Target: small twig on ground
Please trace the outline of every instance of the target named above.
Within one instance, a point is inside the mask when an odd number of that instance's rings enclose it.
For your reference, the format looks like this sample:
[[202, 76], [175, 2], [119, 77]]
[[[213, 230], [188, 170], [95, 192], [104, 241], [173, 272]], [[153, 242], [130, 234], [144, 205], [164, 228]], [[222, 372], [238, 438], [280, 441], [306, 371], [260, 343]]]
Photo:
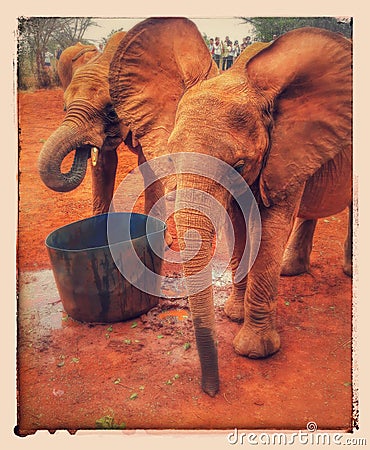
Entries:
[[49, 305], [53, 305], [57, 304], [61, 302], [61, 299], [58, 300], [53, 302], [48, 302]]
[[133, 389], [135, 388], [127, 386], [121, 383], [115, 383], [118, 385], [131, 390], [135, 390]]

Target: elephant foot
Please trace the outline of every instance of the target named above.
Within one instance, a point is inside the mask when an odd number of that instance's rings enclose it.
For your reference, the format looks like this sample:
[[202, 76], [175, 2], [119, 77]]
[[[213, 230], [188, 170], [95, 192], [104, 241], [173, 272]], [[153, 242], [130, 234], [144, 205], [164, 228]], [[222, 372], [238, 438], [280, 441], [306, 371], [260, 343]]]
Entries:
[[267, 331], [257, 332], [250, 327], [245, 325], [243, 326], [234, 339], [233, 344], [236, 353], [254, 359], [265, 358], [277, 352], [280, 347], [280, 338], [278, 333], [274, 328]]
[[219, 390], [219, 381], [217, 378], [216, 382], [210, 383], [205, 382], [207, 381], [202, 381], [202, 390], [211, 397], [215, 397]]
[[227, 317], [233, 321], [238, 322], [242, 322], [244, 319], [244, 300], [243, 298], [240, 302], [236, 300], [233, 294], [231, 294], [224, 304], [224, 311]]
[[288, 253], [288, 255], [284, 254], [283, 262], [282, 263], [280, 275], [285, 276], [294, 276], [309, 272], [310, 264], [309, 259], [302, 257], [296, 257], [292, 258]]
[[345, 263], [343, 267], [343, 272], [348, 276], [352, 278], [353, 274], [352, 269], [353, 271], [352, 266], [352, 262], [350, 263]]

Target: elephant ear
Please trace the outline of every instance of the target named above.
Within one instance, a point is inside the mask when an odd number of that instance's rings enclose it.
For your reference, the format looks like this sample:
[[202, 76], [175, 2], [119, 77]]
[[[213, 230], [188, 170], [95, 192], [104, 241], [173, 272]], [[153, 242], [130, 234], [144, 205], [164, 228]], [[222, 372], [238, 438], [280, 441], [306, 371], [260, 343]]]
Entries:
[[245, 66], [249, 61], [252, 58], [264, 49], [270, 46], [271, 44], [269, 41], [268, 43], [262, 42], [255, 42], [244, 49], [241, 53], [237, 58], [232, 67], [233, 71], [236, 67], [240, 68], [243, 64]]
[[250, 82], [261, 95], [267, 110], [271, 112], [273, 125], [270, 131], [270, 146], [260, 178], [260, 192], [265, 205], [269, 206], [297, 188], [298, 185], [303, 183], [323, 165], [342, 151], [351, 151], [352, 121], [352, 42], [339, 34], [320, 29], [307, 27], [295, 30], [287, 33], [259, 53], [247, 63], [246, 70]]
[[198, 82], [218, 73], [203, 39], [194, 23], [187, 19], [181, 18], [154, 18], [143, 21], [128, 32], [118, 48], [111, 63], [109, 77], [111, 98], [118, 115], [125, 125], [129, 127], [134, 137], [139, 140], [147, 158], [155, 157], [163, 149], [173, 128], [177, 105], [185, 90]]

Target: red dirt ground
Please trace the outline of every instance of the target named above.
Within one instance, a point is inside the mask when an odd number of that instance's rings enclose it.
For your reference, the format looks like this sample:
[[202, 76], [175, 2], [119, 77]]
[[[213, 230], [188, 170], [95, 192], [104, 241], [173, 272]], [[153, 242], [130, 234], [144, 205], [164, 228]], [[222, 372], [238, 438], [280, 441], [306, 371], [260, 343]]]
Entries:
[[[64, 194], [52, 192], [43, 185], [37, 173], [37, 157], [43, 143], [63, 119], [62, 90], [57, 89], [19, 93], [20, 148], [18, 258], [19, 283], [18, 352], [18, 433], [24, 435], [43, 429], [95, 429], [100, 426], [117, 427], [124, 423], [127, 429], [272, 429], [305, 430], [308, 422], [314, 421], [320, 429], [350, 430], [357, 410], [352, 400], [351, 371], [351, 279], [342, 273], [342, 249], [346, 231], [347, 212], [320, 220], [314, 242], [311, 274], [281, 279], [278, 303], [278, 326], [282, 341], [281, 351], [267, 360], [251, 360], [236, 355], [232, 346], [232, 340], [240, 325], [230, 322], [223, 313], [222, 304], [230, 290], [230, 284], [222, 284], [215, 289], [221, 389], [214, 399], [201, 392], [198, 359], [186, 300], [162, 300], [156, 308], [141, 318], [120, 323], [93, 326], [75, 322], [64, 313], [50, 270], [50, 264], [44, 243], [45, 237], [57, 227], [91, 215], [90, 171], [78, 190]], [[136, 156], [121, 146], [117, 184], [136, 166]]]

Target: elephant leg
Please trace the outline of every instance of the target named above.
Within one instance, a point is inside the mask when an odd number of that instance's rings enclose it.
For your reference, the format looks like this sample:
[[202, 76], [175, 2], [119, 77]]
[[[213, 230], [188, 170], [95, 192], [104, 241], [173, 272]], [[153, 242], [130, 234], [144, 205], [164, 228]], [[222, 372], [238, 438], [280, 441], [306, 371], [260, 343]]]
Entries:
[[310, 256], [312, 249], [312, 245], [315, 228], [317, 223], [317, 219], [304, 219], [297, 217], [291, 234], [284, 252], [281, 275], [289, 276], [298, 275], [309, 271], [310, 265]]
[[[163, 220], [166, 216], [166, 209], [164, 200], [160, 203], [156, 203], [165, 196], [165, 187], [164, 183], [161, 179], [156, 180], [156, 176], [148, 165], [145, 165], [145, 169], [141, 168], [141, 172], [144, 179], [145, 190], [144, 197], [144, 214], [154, 216]], [[165, 241], [168, 247], [172, 246], [173, 239], [167, 228], [165, 234]], [[141, 149], [138, 154], [138, 163], [139, 167], [147, 161]]]
[[118, 158], [116, 149], [111, 151], [100, 152], [96, 166], [92, 168], [92, 181], [93, 203], [93, 214], [95, 215], [105, 213], [109, 211], [111, 201], [113, 197]]
[[252, 358], [262, 358], [273, 354], [280, 349], [280, 338], [275, 326], [276, 310], [276, 301], [282, 261], [285, 246], [291, 231], [297, 209], [295, 205], [299, 204], [300, 199], [297, 198], [295, 204], [278, 205], [268, 208], [261, 208], [262, 233], [259, 251], [255, 261], [248, 275], [247, 286], [244, 304], [245, 312], [243, 325], [233, 341], [234, 348], [237, 353]]
[[[155, 205], [156, 202], [162, 198], [165, 194], [165, 189], [161, 181], [158, 180], [145, 189], [145, 214], [149, 214], [156, 217], [161, 218], [166, 217], [166, 208], [165, 203]], [[173, 242], [173, 238], [167, 228], [165, 234], [165, 242], [169, 248]]]
[[247, 276], [238, 282], [235, 282], [235, 275], [243, 254], [246, 238], [246, 230], [245, 221], [239, 206], [235, 200], [233, 200], [229, 212], [230, 218], [233, 226], [235, 239], [233, 253], [231, 260], [232, 280], [232, 291], [224, 306], [224, 312], [231, 320], [241, 322], [244, 318], [244, 299], [247, 281]]
[[352, 248], [353, 238], [353, 204], [348, 207], [349, 210], [348, 215], [348, 222], [347, 235], [346, 240], [344, 246], [344, 261], [343, 270], [346, 275], [352, 277], [352, 260], [353, 252]]

